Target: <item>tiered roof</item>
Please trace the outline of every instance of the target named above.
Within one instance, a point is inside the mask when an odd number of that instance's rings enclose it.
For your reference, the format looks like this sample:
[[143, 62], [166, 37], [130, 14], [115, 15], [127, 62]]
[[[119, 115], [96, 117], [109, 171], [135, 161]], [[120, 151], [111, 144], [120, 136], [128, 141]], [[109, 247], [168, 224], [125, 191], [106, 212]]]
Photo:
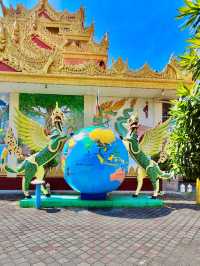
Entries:
[[99, 77], [107, 79], [120, 79], [122, 84], [126, 79], [129, 83], [134, 80], [147, 79], [164, 81], [169, 80], [173, 81], [182, 80], [191, 82], [191, 76], [182, 72], [179, 68], [176, 61], [173, 57], [166, 66], [162, 72], [153, 71], [146, 63], [141, 69], [134, 71], [129, 69], [128, 62], [123, 62], [121, 56], [117, 61], [113, 61], [111, 68], [107, 67], [109, 41], [106, 33], [100, 43], [94, 42], [94, 24], [92, 23], [89, 27], [85, 27], [85, 12], [83, 6], [76, 13], [69, 13], [68, 11], [58, 12], [54, 10], [47, 0], [39, 0], [38, 4], [30, 10], [19, 4], [15, 9], [11, 6], [8, 8], [4, 5], [2, 0], [0, 0], [3, 13], [3, 17], [0, 18], [0, 72], [17, 72], [25, 74], [35, 74], [46, 75], [53, 74], [58, 76], [81, 77]]

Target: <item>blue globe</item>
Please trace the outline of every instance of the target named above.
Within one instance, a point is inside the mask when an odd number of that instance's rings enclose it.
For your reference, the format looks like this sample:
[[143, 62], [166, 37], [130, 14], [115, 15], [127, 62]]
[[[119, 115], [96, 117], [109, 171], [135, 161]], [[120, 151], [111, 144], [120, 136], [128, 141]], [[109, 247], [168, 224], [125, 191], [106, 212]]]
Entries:
[[65, 181], [76, 191], [81, 193], [81, 199], [104, 199], [107, 193], [117, 189], [124, 179], [128, 169], [128, 153], [121, 139], [116, 136], [111, 129], [95, 126], [82, 129], [65, 144], [63, 152], [63, 165]]

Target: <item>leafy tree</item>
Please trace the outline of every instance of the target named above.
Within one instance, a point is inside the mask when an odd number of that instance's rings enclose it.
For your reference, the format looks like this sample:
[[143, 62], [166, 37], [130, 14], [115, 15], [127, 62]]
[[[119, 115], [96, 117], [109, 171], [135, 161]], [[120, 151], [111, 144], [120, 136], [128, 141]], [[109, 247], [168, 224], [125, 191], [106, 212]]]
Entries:
[[195, 81], [199, 78], [200, 74], [200, 50], [199, 52], [200, 44], [200, 0], [185, 0], [185, 6], [184, 6], [179, 9], [179, 13], [178, 18], [180, 19], [184, 19], [184, 22], [183, 29], [188, 28], [193, 35], [192, 38], [188, 39], [189, 46], [185, 53], [181, 56], [180, 57], [181, 61], [180, 62], [180, 66], [187, 70], [188, 70], [193, 73], [193, 78]]
[[47, 94], [26, 94], [22, 93], [19, 98], [20, 108], [21, 111], [33, 117], [35, 117], [34, 116], [43, 118], [45, 122], [45, 126], [48, 127], [49, 125], [49, 119], [52, 112], [56, 105], [57, 101], [60, 108], [61, 106], [62, 111], [66, 114], [66, 119], [65, 123], [70, 122], [71, 127], [72, 126], [71, 124], [81, 123], [83, 120], [84, 101], [82, 96], [71, 96]]
[[181, 99], [174, 101], [174, 105], [171, 110], [171, 115], [176, 121], [176, 125], [171, 135], [169, 147], [170, 155], [176, 173], [180, 174], [186, 178], [193, 180], [200, 177], [200, 91], [198, 87], [194, 87], [194, 88], [190, 90], [187, 87], [183, 86], [177, 91]]
[[180, 174], [186, 178], [193, 180], [200, 178], [200, 86], [198, 80], [200, 76], [200, 4], [200, 0], [185, 0], [185, 6], [180, 8], [178, 18], [184, 19], [184, 23], [183, 28], [189, 28], [193, 37], [188, 40], [189, 46], [184, 55], [180, 56], [180, 66], [187, 71], [191, 72], [195, 83], [193, 87], [189, 88], [182, 84], [178, 90], [179, 99], [173, 102], [173, 106], [171, 112], [172, 117], [176, 120], [176, 124], [170, 138], [169, 151], [172, 162], [176, 173]]

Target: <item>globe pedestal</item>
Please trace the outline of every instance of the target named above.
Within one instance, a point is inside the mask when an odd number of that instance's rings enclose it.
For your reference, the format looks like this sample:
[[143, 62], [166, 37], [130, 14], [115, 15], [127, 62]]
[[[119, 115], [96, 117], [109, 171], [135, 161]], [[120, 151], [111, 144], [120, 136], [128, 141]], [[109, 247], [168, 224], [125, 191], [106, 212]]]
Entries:
[[[110, 193], [106, 200], [82, 200], [79, 195], [52, 195], [49, 199], [45, 196], [41, 195], [41, 207], [44, 208], [59, 208], [63, 207], [94, 208], [146, 208], [159, 207], [159, 208], [164, 206], [164, 202], [162, 200], [158, 199], [150, 199], [152, 198], [146, 195], [141, 195], [135, 198], [134, 198], [130, 195], [122, 195], [124, 194], [117, 195]], [[25, 208], [34, 208], [35, 206], [35, 196], [34, 196], [30, 199], [22, 199], [20, 202], [20, 207]]]
[[105, 200], [107, 196], [107, 195], [106, 193], [102, 193], [92, 194], [81, 193], [81, 200]]

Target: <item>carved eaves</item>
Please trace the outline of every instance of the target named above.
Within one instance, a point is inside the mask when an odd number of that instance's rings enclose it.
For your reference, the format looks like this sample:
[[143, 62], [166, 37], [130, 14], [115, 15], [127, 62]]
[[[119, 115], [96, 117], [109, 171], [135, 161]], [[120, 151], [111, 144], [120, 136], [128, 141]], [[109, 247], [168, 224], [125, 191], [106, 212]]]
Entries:
[[[30, 10], [26, 9], [22, 5], [18, 5], [16, 9], [5, 8], [2, 1], [0, 0], [3, 10], [4, 17], [0, 18], [0, 61], [4, 63], [19, 72], [34, 73], [72, 75], [111, 77], [130, 80], [134, 79], [181, 80], [191, 81], [191, 75], [184, 73], [179, 67], [176, 58], [171, 58], [169, 62], [161, 72], [153, 71], [147, 63], [138, 70], [131, 70], [128, 65], [128, 61], [124, 62], [120, 56], [116, 61], [113, 61], [111, 68], [106, 68], [102, 61], [106, 64], [109, 44], [109, 39], [107, 33], [100, 43], [95, 42], [93, 37], [94, 33], [94, 24], [87, 28], [84, 27], [84, 17], [85, 19], [84, 9], [81, 7], [76, 13], [72, 14], [67, 11], [57, 12], [49, 5], [48, 1], [40, 0], [36, 7]], [[43, 47], [39, 47], [32, 39], [37, 38], [40, 42], [44, 44]], [[47, 25], [58, 27], [59, 31], [57, 34], [51, 27], [49, 31]], [[69, 63], [69, 58], [73, 58], [75, 63]], [[50, 48], [45, 50], [45, 46]]]

